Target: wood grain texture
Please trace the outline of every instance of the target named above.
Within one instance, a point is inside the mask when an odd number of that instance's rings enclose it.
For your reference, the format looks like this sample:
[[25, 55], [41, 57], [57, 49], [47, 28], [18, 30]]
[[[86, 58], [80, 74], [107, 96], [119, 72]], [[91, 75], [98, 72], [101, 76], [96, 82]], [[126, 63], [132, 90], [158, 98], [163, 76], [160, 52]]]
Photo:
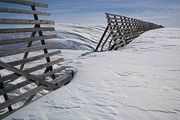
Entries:
[[4, 29], [0, 29], [0, 34], [10, 33], [14, 33], [25, 32], [32, 32], [45, 31], [53, 31], [56, 29], [53, 27], [42, 27], [38, 28], [36, 27], [34, 28], [16, 28]]
[[0, 20], [0, 24], [47, 24], [54, 25], [54, 21], [48, 20], [35, 20], [21, 19], [7, 19], [3, 18], [5, 19], [1, 18]]
[[48, 8], [48, 5], [46, 4], [41, 3], [33, 2], [22, 0], [1, 0], [0, 2], [4, 2], [18, 4], [32, 6], [41, 7]]
[[48, 12], [43, 11], [29, 10], [13, 9], [11, 8], [0, 8], [0, 12], [10, 13], [14, 13], [25, 14], [32, 14], [45, 15], [50, 15], [50, 13]]

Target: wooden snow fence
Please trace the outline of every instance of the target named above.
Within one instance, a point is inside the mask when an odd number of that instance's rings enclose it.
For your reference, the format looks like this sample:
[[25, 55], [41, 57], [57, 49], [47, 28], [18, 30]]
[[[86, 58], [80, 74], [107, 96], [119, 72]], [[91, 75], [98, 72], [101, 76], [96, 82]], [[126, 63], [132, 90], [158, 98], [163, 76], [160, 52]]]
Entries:
[[[0, 25], [3, 26], [0, 30], [0, 35], [5, 35], [10, 36], [16, 34], [20, 35], [13, 38], [8, 39], [0, 38], [0, 97], [4, 99], [4, 101], [0, 101], [0, 119], [1, 119], [18, 109], [36, 99], [48, 92], [55, 90], [68, 83], [72, 79], [73, 75], [73, 71], [65, 69], [67, 67], [62, 65], [63, 59], [61, 55], [61, 51], [56, 49], [58, 44], [51, 42], [46, 43], [44, 39], [50, 39], [57, 38], [57, 35], [52, 32], [56, 29], [50, 25], [54, 25], [54, 21], [48, 20], [40, 20], [38, 16], [49, 16], [50, 14], [49, 12], [39, 11], [35, 9], [39, 7], [43, 8], [41, 9], [48, 8], [47, 4], [33, 2], [22, 0], [0, 0], [0, 3], [4, 4], [8, 7], [0, 8], [0, 13], [6, 15], [4, 19], [0, 15]], [[13, 17], [18, 17], [23, 15], [23, 19], [15, 19]], [[11, 17], [11, 13], [13, 18], [12, 20], [6, 17]], [[20, 36], [24, 33], [26, 33], [25, 37]], [[29, 7], [31, 10], [24, 10]], [[21, 46], [26, 46], [23, 48], [19, 47]], [[16, 93], [18, 94], [12, 94], [12, 92]], [[6, 28], [7, 25], [10, 28]], [[18, 47], [12, 47], [14, 46], [20, 46]], [[25, 25], [26, 27], [21, 28]]]
[[163, 26], [161, 25], [157, 25], [153, 23], [148, 22], [136, 19], [123, 16], [119, 15], [112, 14], [110, 13], [106, 13], [107, 22], [108, 24], [97, 46], [95, 50], [95, 52], [100, 51], [105, 51], [116, 50], [127, 45], [129, 43], [134, 39], [146, 31], [154, 29], [163, 28]]

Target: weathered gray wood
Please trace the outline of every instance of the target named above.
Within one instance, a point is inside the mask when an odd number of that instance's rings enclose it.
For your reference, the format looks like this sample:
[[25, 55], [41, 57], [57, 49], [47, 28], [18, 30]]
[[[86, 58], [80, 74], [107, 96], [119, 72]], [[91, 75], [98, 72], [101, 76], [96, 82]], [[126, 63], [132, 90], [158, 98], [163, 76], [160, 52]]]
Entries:
[[[9, 100], [8, 94], [6, 93], [4, 94], [3, 95], [3, 96], [5, 100], [5, 101]], [[2, 81], [0, 84], [0, 90], [5, 88], [4, 83]], [[9, 112], [13, 111], [12, 107], [10, 106], [8, 106], [8, 108]], [[0, 76], [1, 78], [1, 74]]]
[[34, 20], [20, 19], [2, 19], [1, 17], [0, 22], [0, 24], [47, 24], [54, 25], [54, 21], [48, 20]]
[[[52, 71], [53, 70], [52, 66], [49, 66], [49, 68], [48, 66], [44, 72]], [[33, 14], [33, 16], [35, 20], [39, 20], [38, 15], [37, 14]], [[28, 56], [28, 52], [27, 51], [24, 55], [23, 59], [24, 59]], [[41, 40], [41, 44], [43, 45], [47, 44], [45, 42], [45, 40]], [[43, 35], [42, 31], [38, 31], [39, 35], [39, 36], [43, 36]], [[46, 53], [47, 55], [48, 51], [47, 49], [43, 49], [45, 55]], [[50, 62], [51, 61], [49, 57], [47, 57], [46, 60], [48, 62]], [[36, 10], [35, 6], [31, 6], [32, 10]], [[20, 69], [23, 69], [24, 65], [23, 63], [20, 67]], [[54, 80], [55, 79], [55, 75], [54, 74], [51, 76]], [[40, 27], [39, 28], [41, 27], [39, 23], [38, 26], [36, 23], [36, 27]], [[30, 42], [27, 44], [31, 46], [32, 42]]]
[[0, 29], [0, 34], [8, 33], [12, 33], [25, 32], [32, 32], [45, 31], [53, 31], [56, 29], [53, 27], [42, 27], [40, 28], [21, 28], [7, 29]]
[[[154, 24], [149, 22], [144, 21], [131, 18], [125, 16], [117, 15], [109, 13], [106, 13], [107, 22], [109, 27], [109, 29], [107, 30], [105, 30], [105, 32], [99, 42], [98, 46], [97, 46], [95, 51], [98, 51], [98, 49], [101, 51], [105, 50], [103, 49], [106, 44], [109, 44], [109, 47], [105, 49], [108, 50], [116, 50], [121, 47], [123, 47], [129, 43], [133, 39], [146, 31], [152, 29], [161, 28], [164, 26]], [[104, 34], [110, 34], [105, 36]], [[101, 48], [101, 49], [98, 48], [102, 47]], [[107, 40], [110, 39], [109, 41]]]
[[105, 30], [97, 46], [95, 50], [96, 53], [103, 40], [104, 36], [105, 36], [107, 31], [108, 31], [109, 27], [109, 25], [108, 25]]
[[[25, 81], [24, 81], [20, 83], [7, 87], [3, 89], [0, 89], [0, 95], [3, 95], [7, 93], [20, 88], [32, 83], [33, 82], [27, 80]], [[53, 74], [61, 71], [65, 69], [67, 67], [63, 66], [62, 67], [55, 69], [54, 70], [47, 73], [45, 73], [42, 75], [37, 76], [41, 78], [41, 79], [45, 79], [44, 78], [49, 76]]]
[[[32, 83], [33, 82], [27, 80], [25, 81], [24, 81], [20, 83], [7, 87], [3, 89], [0, 89], [0, 95], [3, 95], [7, 93], [20, 88]], [[55, 69], [54, 70], [47, 73], [42, 74], [44, 75], [42, 75], [37, 76], [43, 79], [46, 77], [47, 77], [53, 74], [61, 71], [65, 69], [67, 67], [63, 66], [62, 67]]]
[[48, 6], [49, 5], [35, 2], [33, 2], [22, 0], [1, 0], [0, 2], [5, 2], [12, 3], [25, 5], [32, 6], [41, 7], [48, 8]]
[[[40, 84], [39, 83], [45, 86], [50, 88], [51, 89], [56, 89], [58, 88], [54, 85], [46, 81], [45, 81], [42, 79], [36, 76], [29, 74], [26, 70], [24, 71], [18, 69], [8, 64], [1, 61], [0, 62], [0, 66], [7, 69], [8, 70], [14, 72], [19, 75], [23, 76], [28, 80], [30, 80], [36, 83], [36, 84]], [[2, 83], [3, 81], [0, 80]], [[52, 61], [51, 64], [53, 63]]]
[[0, 8], [0, 12], [10, 13], [14, 13], [25, 14], [32, 14], [45, 15], [50, 15], [50, 13], [48, 12], [43, 11], [29, 10], [13, 9], [11, 8]]
[[[55, 30], [54, 27], [41, 27], [41, 24], [46, 24], [50, 25], [55, 23], [54, 22], [49, 20], [40, 20], [38, 19], [38, 15], [50, 15], [50, 13], [48, 12], [42, 11], [38, 11], [34, 8], [37, 7], [48, 7], [47, 4], [44, 4], [33, 2], [22, 0], [0, 0], [0, 3], [3, 2], [18, 4], [26, 5], [31, 6], [32, 10], [19, 9], [13, 8], [0, 8], [0, 12], [8, 13], [25, 14], [31, 14], [34, 16], [34, 20], [26, 19], [16, 19], [0, 18], [0, 24], [29, 24], [34, 25], [34, 28], [18, 28], [4, 29], [0, 29], [0, 34], [16, 33], [23, 32], [31, 32], [31, 37], [11, 39], [1, 39], [0, 42], [0, 46], [12, 44], [24, 43], [28, 42], [27, 48], [19, 48], [12, 50], [0, 50], [0, 57], [7, 57], [5, 56], [11, 57], [11, 55], [15, 55], [17, 54], [24, 53], [24, 55], [23, 59], [10, 62], [6, 63], [7, 62], [0, 61], [0, 70], [5, 69], [12, 72], [12, 74], [6, 75], [0, 77], [0, 82], [6, 82], [13, 81], [20, 77], [25, 77], [25, 81], [19, 83], [14, 85], [6, 86], [2, 89], [0, 89], [0, 95], [7, 95], [7, 93], [11, 92], [18, 89], [30, 84], [36, 84], [37, 88], [22, 94], [20, 96], [14, 97], [11, 99], [6, 99], [4, 103], [0, 103], [0, 110], [8, 107], [20, 101], [25, 100], [26, 100], [25, 104], [23, 106], [27, 104], [32, 101], [37, 92], [42, 90], [45, 89], [49, 91], [50, 91], [54, 90], [58, 88], [62, 85], [67, 84], [72, 79], [72, 75], [65, 76], [61, 76], [62, 74], [66, 74], [65, 71], [66, 67], [64, 66], [59, 66], [59, 68], [55, 69], [53, 69], [53, 65], [57, 64], [63, 61], [63, 58], [59, 58], [55, 60], [51, 61], [50, 56], [58, 55], [61, 53], [60, 51], [48, 52], [47, 48], [57, 48], [58, 44], [56, 43], [50, 44], [46, 44], [44, 39], [48, 39], [57, 38], [57, 35], [43, 35], [42, 31], [51, 31]], [[24, 64], [42, 59], [43, 58], [45, 58], [47, 63], [38, 63], [41, 65], [36, 65], [33, 67], [28, 68], [24, 68]], [[29, 52], [39, 51], [37, 50], [43, 50], [44, 54], [39, 55], [28, 58], [29, 56], [28, 57]], [[46, 81], [48, 76], [53, 78], [51, 79], [55, 79], [57, 76], [56, 82], [52, 83], [48, 81]], [[39, 45], [32, 46], [34, 41], [40, 40], [41, 44], [41, 45], [37, 46]], [[43, 72], [42, 75], [37, 74], [36, 70], [41, 70], [42, 68], [42, 72], [45, 68], [44, 74]], [[0, 119], [5, 117], [7, 114], [12, 113], [11, 111], [6, 114], [0, 115]], [[39, 36], [35, 35], [39, 34]], [[16, 65], [20, 65], [20, 67], [18, 66]], [[58, 74], [56, 73], [61, 72]], [[14, 111], [17, 109], [13, 110]]]
[[[25, 52], [23, 58], [24, 59], [26, 59], [28, 56], [29, 52]], [[30, 41], [29, 43], [28, 41], [27, 47], [31, 47], [33, 42], [34, 41]], [[35, 37], [35, 36], [37, 32], [32, 32], [31, 35], [31, 37]], [[20, 69], [21, 70], [23, 70], [24, 66], [24, 64], [21, 64]], [[35, 26], [35, 28], [39, 26], [35, 25], [34, 28]], [[33, 16], [34, 16], [34, 15], [33, 14]], [[36, 19], [35, 18], [35, 20], [36, 20]]]
[[39, 77], [44, 78], [50, 76], [55, 73], [59, 72], [63, 70], [65, 70], [66, 67], [64, 66], [62, 66], [58, 68], [43, 74], [44, 75], [39, 75]]
[[61, 53], [60, 49], [59, 51], [56, 51], [45, 54], [39, 55], [24, 59], [11, 62], [7, 63], [9, 64], [13, 66], [14, 66], [27, 63], [37, 60], [41, 60], [40, 59], [52, 56], [61, 54]]
[[44, 86], [40, 86], [38, 87], [23, 94], [19, 96], [15, 97], [14, 98], [7, 101], [3, 103], [1, 103], [0, 108], [0, 110], [8, 107], [9, 106], [14, 104], [22, 100], [23, 100], [28, 97], [38, 92], [43, 90], [45, 87]]
[[69, 73], [66, 73], [62, 75], [63, 76], [58, 77], [55, 79], [51, 81], [50, 82], [58, 86], [59, 87], [61, 87], [65, 85], [71, 81], [72, 77], [73, 76]]
[[[63, 80], [69, 76], [68, 74], [66, 74], [62, 75], [62, 76], [55, 79], [50, 82], [54, 84], [55, 84], [62, 81]], [[63, 83], [63, 85], [64, 85], [64, 84]]]
[[19, 49], [17, 49], [9, 51], [0, 51], [0, 57], [3, 57], [13, 55], [22, 53], [27, 52], [31, 52], [45, 49], [46, 47], [46, 49], [49, 48], [55, 48], [59, 45], [52, 43], [54, 44], [49, 44], [37, 46], [30, 47]]
[[24, 70], [24, 71], [29, 73], [32, 72], [45, 68], [59, 63], [64, 61], [64, 59], [63, 58], [59, 58], [59, 59], [52, 61], [49, 62], [41, 65], [38, 65], [34, 67]]
[[[61, 51], [53, 51], [55, 52], [51, 52], [46, 54], [39, 55], [32, 57], [20, 60], [13, 61], [8, 63], [9, 64], [13, 66], [15, 66], [27, 63], [37, 60], [41, 60], [40, 59], [52, 56], [61, 54]], [[4, 68], [0, 67], [0, 70]]]
[[[29, 68], [25, 70], [23, 70], [24, 72], [29, 73], [42, 69], [53, 65], [56, 64], [57, 64], [63, 61], [63, 58], [59, 58], [59, 59], [53, 61], [43, 64], [35, 66], [36, 67]], [[16, 72], [13, 74], [11, 74], [3, 76], [0, 78], [0, 82], [2, 82], [8, 80], [13, 80], [18, 78], [20, 76], [17, 74], [15, 74]], [[7, 68], [0, 65], [2, 67], [7, 69]]]
[[3, 88], [5, 89], [0, 89], [0, 95], [3, 95], [14, 90], [16, 90], [29, 84], [33, 82], [31, 81], [26, 80], [26, 81], [21, 82], [17, 84], [13, 85], [9, 87]]
[[13, 44], [17, 43], [21, 43], [33, 41], [41, 40], [48, 39], [57, 38], [57, 35], [46, 35], [42, 36], [34, 37], [24, 38], [14, 39], [0, 40], [0, 45]]

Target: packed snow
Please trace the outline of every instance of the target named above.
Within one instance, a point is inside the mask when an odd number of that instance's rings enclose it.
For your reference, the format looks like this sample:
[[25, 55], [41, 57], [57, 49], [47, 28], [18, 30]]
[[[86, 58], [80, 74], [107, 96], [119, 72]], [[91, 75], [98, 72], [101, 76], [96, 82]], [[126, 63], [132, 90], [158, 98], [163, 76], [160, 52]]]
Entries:
[[[170, 28], [157, 29], [149, 31], [137, 38], [125, 47], [117, 51], [91, 53], [81, 57], [82, 54], [94, 49], [98, 39], [101, 37], [103, 31], [103, 27], [81, 26], [83, 25], [65, 25], [58, 35], [63, 38], [59, 38], [64, 44], [70, 41], [72, 42], [71, 50], [69, 44], [66, 44], [70, 50], [62, 49], [62, 54], [66, 61], [66, 64], [75, 66], [78, 70], [73, 80], [67, 85], [57, 90], [52, 92], [6, 117], [5, 120], [62, 120], [137, 120], [180, 120], [180, 44], [180, 29]], [[57, 33], [61, 29], [61, 27], [57, 28]]]

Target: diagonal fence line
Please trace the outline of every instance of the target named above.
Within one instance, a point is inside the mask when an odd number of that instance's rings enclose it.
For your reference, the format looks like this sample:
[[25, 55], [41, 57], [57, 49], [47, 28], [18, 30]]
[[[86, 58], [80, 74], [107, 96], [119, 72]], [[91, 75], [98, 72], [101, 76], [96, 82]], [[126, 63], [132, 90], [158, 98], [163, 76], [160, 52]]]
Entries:
[[145, 32], [149, 30], [161, 28], [165, 27], [164, 26], [155, 24], [153, 23], [140, 20], [132, 18], [130, 18], [125, 16], [108, 13], [106, 13], [107, 22], [108, 24], [97, 46], [95, 50], [95, 52], [100, 51], [106, 51], [117, 50], [120, 48], [125, 46], [131, 42], [131, 41]]

